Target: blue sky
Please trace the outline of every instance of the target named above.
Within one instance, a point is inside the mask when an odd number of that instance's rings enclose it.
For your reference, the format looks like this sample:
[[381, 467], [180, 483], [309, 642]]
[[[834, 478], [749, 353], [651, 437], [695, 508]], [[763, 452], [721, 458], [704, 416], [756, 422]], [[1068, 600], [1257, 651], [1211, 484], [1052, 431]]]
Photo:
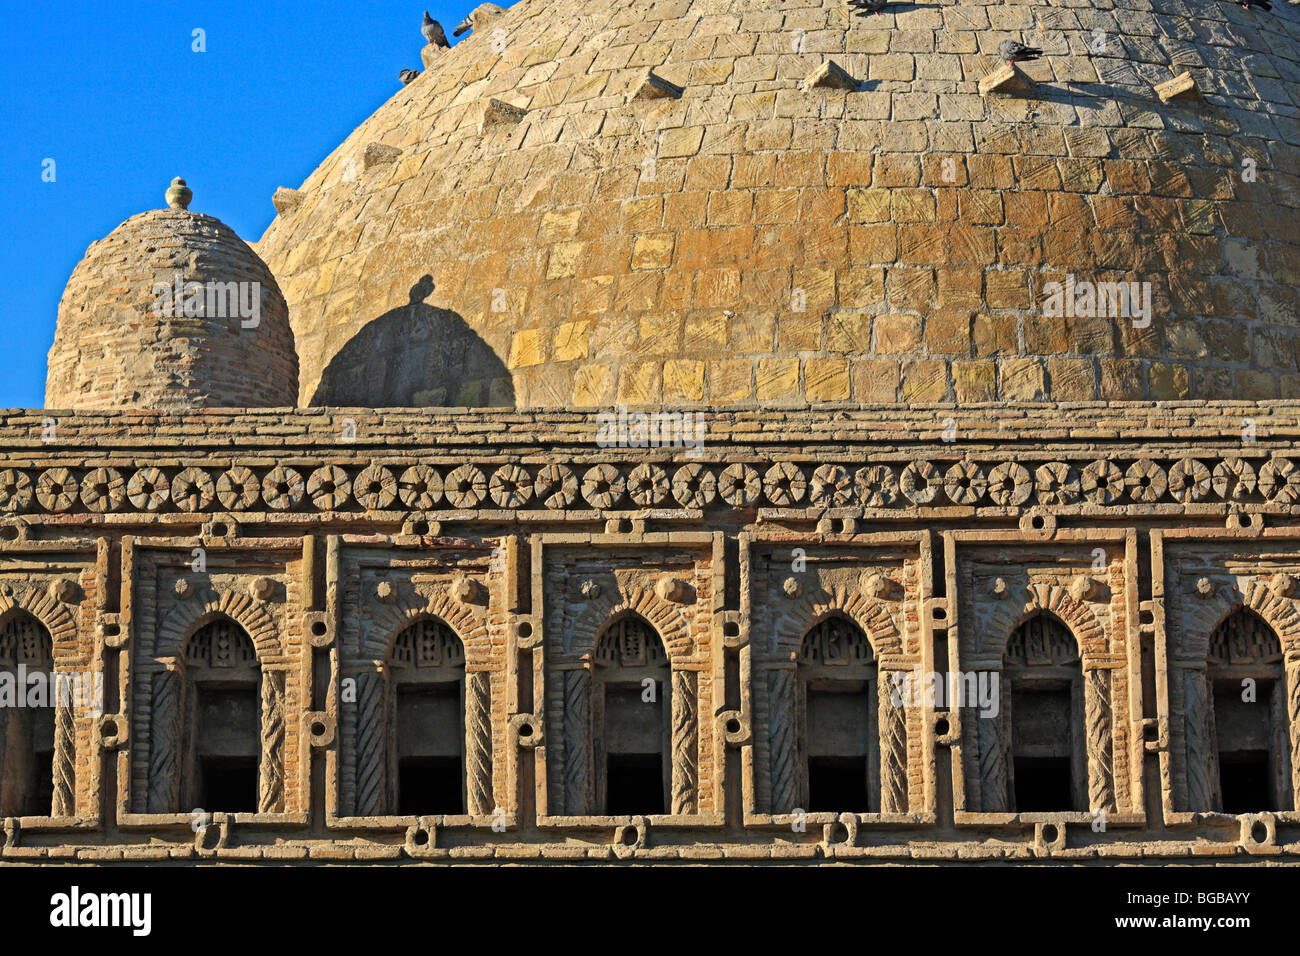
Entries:
[[[257, 241], [274, 216], [271, 195], [278, 186], [296, 187], [347, 135], [400, 87], [398, 73], [402, 68], [420, 69], [422, 1], [374, 0], [116, 0], [107, 4], [7, 0], [0, 40], [0, 273], [10, 285], [0, 350], [0, 407], [42, 407], [47, 353], [53, 339], [58, 303], [68, 278], [89, 245], [138, 211], [165, 206], [163, 195], [172, 177], [183, 176], [196, 194], [191, 209], [219, 217], [249, 242]], [[476, 2], [433, 1], [427, 7], [449, 34]], [[206, 52], [193, 52], [194, 29], [206, 31]], [[55, 182], [42, 181], [46, 159], [54, 159]]]

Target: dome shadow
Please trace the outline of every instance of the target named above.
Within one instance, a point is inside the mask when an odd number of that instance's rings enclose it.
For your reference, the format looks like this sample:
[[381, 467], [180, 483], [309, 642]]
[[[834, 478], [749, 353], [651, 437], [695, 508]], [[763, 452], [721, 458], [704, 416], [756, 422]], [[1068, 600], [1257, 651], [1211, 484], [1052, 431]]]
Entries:
[[310, 402], [314, 406], [410, 407], [515, 407], [513, 380], [501, 359], [458, 313], [425, 303], [435, 287], [431, 275], [425, 275], [411, 288], [409, 304], [387, 312], [365, 325], [330, 361]]

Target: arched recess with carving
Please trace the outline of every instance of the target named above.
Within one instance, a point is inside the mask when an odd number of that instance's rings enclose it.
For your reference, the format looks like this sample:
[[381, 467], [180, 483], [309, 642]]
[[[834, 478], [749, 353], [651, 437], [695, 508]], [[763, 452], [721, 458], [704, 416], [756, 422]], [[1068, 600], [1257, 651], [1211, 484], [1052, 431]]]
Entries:
[[626, 588], [620, 587], [608, 594], [604, 592], [590, 601], [563, 634], [563, 654], [583, 655], [593, 653], [598, 637], [621, 615], [634, 614], [646, 621], [659, 636], [671, 662], [675, 663], [692, 654], [694, 648], [689, 625], [678, 605], [659, 597], [652, 588], [636, 585]]
[[75, 737], [72, 709], [75, 703], [72, 676], [56, 667], [51, 632], [34, 614], [19, 607], [0, 613], [0, 674], [3, 678], [6, 700], [0, 710], [0, 816], [69, 816], [75, 812]]
[[[1116, 806], [1115, 763], [1115, 706], [1109, 644], [1105, 628], [1088, 605], [1074, 598], [1065, 587], [1041, 582], [1024, 588], [1024, 602], [1001, 604], [975, 637], [975, 659], [986, 662], [984, 666], [997, 671], [1001, 696], [997, 716], [981, 716], [979, 708], [963, 702], [963, 725], [967, 749], [973, 759], [966, 779], [975, 783], [966, 799], [983, 812], [1007, 812], [1012, 802], [1008, 769], [1014, 690], [1006, 678], [1004, 659], [1013, 638], [1031, 620], [1041, 615], [1057, 623], [1070, 638], [1082, 673], [1080, 687], [1084, 745], [1078, 761], [1086, 776], [1087, 810], [1113, 812]], [[990, 679], [976, 673], [975, 680]]]
[[[672, 814], [694, 814], [699, 810], [699, 699], [698, 670], [687, 665], [691, 637], [679, 611], [647, 589], [637, 588], [589, 605], [567, 647], [578, 658], [555, 671], [559, 693], [554, 724], [563, 730], [554, 748], [558, 775], [552, 778], [553, 801], [565, 815], [587, 815], [606, 811], [607, 780], [605, 720], [608, 688], [650, 680], [663, 683], [665, 699], [660, 706], [668, 716], [662, 727], [665, 740], [667, 793], [666, 807]], [[604, 614], [597, 625], [590, 624], [597, 614]]]
[[[146, 804], [149, 813], [180, 813], [193, 809], [184, 805], [193, 796], [191, 783], [195, 774], [198, 693], [201, 685], [255, 682], [259, 721], [257, 813], [284, 813], [286, 800], [285, 745], [288, 730], [287, 673], [281, 659], [282, 645], [274, 620], [264, 607], [247, 596], [224, 590], [213, 590], [206, 599], [181, 602], [164, 620], [156, 634], [152, 672], [149, 676], [149, 749]], [[211, 639], [212, 632], [223, 627], [235, 628], [252, 649], [255, 660], [232, 662], [233, 670], [203, 666], [200, 659], [187, 651], [194, 641]]]
[[870, 795], [881, 813], [907, 813], [909, 806], [907, 769], [908, 731], [908, 705], [896, 705], [892, 690], [907, 672], [903, 641], [894, 618], [884, 603], [851, 588], [837, 588], [789, 602], [774, 622], [765, 665], [764, 716], [768, 739], [766, 773], [772, 813], [788, 813], [807, 806], [809, 780], [803, 749], [807, 723], [807, 692], [799, 672], [808, 665], [801, 661], [804, 642], [819, 627], [833, 620], [844, 620], [866, 637], [873, 659], [872, 713], [879, 742], [879, 753], [872, 768], [872, 780], [879, 779], [879, 795]]
[[[1175, 748], [1183, 766], [1181, 802], [1188, 811], [1225, 810], [1219, 734], [1215, 688], [1249, 677], [1254, 682], [1268, 681], [1269, 728], [1279, 739], [1268, 743], [1270, 774], [1276, 781], [1271, 810], [1300, 807], [1300, 615], [1294, 601], [1273, 591], [1263, 580], [1250, 579], [1240, 591], [1221, 589], [1193, 603], [1180, 623], [1170, 671], [1175, 703], [1182, 718], [1182, 748]], [[1276, 644], [1276, 651], [1246, 663], [1224, 663], [1222, 649], [1215, 651], [1216, 638], [1224, 641], [1234, 622], [1254, 620]]]
[[[54, 714], [54, 750], [51, 769], [53, 792], [48, 814], [57, 817], [73, 816], [76, 811], [76, 774], [77, 756], [76, 711], [78, 706], [93, 708], [95, 701], [83, 695], [94, 695], [93, 678], [81, 662], [86, 658], [79, 647], [76, 620], [69, 606], [57, 601], [43, 590], [28, 586], [17, 586], [8, 594], [0, 594], [0, 629], [13, 629], [25, 617], [44, 631], [50, 644]], [[11, 715], [7, 719], [8, 724], [21, 724], [30, 714]], [[0, 745], [0, 763], [9, 763], [3, 759], [8, 746]], [[5, 739], [17, 739], [18, 731], [11, 735], [6, 728]], [[18, 712], [24, 708], [10, 708]]]
[[[427, 641], [443, 630], [448, 641], [454, 641], [460, 658], [458, 679], [463, 679], [460, 709], [463, 732], [464, 801], [466, 813], [489, 816], [494, 810], [491, 705], [490, 639], [485, 620], [471, 608], [438, 591], [426, 598], [414, 594], [382, 606], [367, 625], [360, 642], [362, 660], [350, 663], [346, 672], [356, 680], [356, 705], [342, 707], [344, 752], [343, 769], [348, 784], [343, 787], [343, 803], [356, 816], [390, 815], [397, 812], [398, 756], [396, 752], [399, 686], [403, 681], [402, 669], [393, 658], [396, 647], [407, 637]], [[417, 637], [416, 631], [429, 631]]]
[[282, 646], [274, 620], [264, 606], [249, 596], [225, 589], [213, 589], [204, 600], [197, 597], [177, 603], [163, 620], [156, 633], [154, 655], [158, 659], [174, 658], [180, 654], [186, 640], [203, 626], [224, 617], [234, 622], [248, 635], [256, 650], [259, 661], [264, 664], [282, 655]]

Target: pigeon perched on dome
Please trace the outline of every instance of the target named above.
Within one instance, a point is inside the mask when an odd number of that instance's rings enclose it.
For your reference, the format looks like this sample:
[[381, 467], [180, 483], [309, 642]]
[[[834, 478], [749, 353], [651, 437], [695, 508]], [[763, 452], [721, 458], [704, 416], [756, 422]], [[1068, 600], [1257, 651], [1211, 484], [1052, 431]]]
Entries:
[[449, 48], [450, 44], [440, 23], [432, 18], [426, 10], [422, 26], [422, 33], [427, 43], [442, 48]]
[[1001, 42], [997, 49], [998, 55], [1009, 63], [1024, 62], [1035, 60], [1042, 55], [1042, 49], [1029, 47], [1013, 40], [1008, 39]]

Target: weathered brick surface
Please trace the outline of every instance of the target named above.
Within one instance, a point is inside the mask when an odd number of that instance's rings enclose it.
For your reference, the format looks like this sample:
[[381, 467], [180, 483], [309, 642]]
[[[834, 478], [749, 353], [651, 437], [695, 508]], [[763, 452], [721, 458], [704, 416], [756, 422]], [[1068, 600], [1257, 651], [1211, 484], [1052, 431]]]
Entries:
[[[303, 360], [301, 404], [428, 404], [451, 400], [524, 406], [601, 405], [616, 395], [636, 395], [706, 402], [968, 399], [970, 373], [955, 363], [990, 361], [997, 397], [1075, 399], [1286, 397], [1296, 393], [1298, 321], [1292, 286], [1300, 274], [1300, 131], [1292, 87], [1300, 75], [1297, 9], [1281, 3], [1268, 15], [1206, 0], [1167, 10], [1029, 3], [888, 8], [879, 16], [852, 16], [844, 0], [798, 0], [775, 7], [750, 0], [562, 3], [522, 0], [492, 25], [503, 33], [470, 35], [363, 123], [303, 184], [303, 203], [274, 221], [258, 246], [284, 287]], [[1135, 330], [1129, 318], [1043, 318], [1044, 284], [1071, 274], [1085, 281], [1148, 280], [1154, 285], [1152, 325]], [[1027, 96], [978, 95], [977, 82], [997, 65], [996, 44], [1009, 37], [1046, 49], [1042, 60], [1022, 66], [1035, 85]], [[866, 85], [858, 92], [799, 84], [829, 60]], [[627, 100], [648, 68], [684, 88], [681, 98]], [[478, 129], [484, 105], [495, 96], [527, 108], [519, 123]], [[1204, 100], [1160, 102], [1154, 85], [1189, 70]], [[878, 355], [903, 363], [894, 394], [862, 370]], [[977, 315], [973, 338], [934, 331], [955, 306]], [[365, 170], [362, 155], [372, 142], [400, 149], [400, 161]], [[846, 319], [877, 328], [874, 338], [839, 334]], [[560, 328], [588, 321], [593, 335], [579, 346]], [[427, 273], [435, 282], [414, 305], [409, 293]], [[458, 343], [455, 363], [438, 356], [445, 339]], [[691, 331], [714, 323], [718, 333], [703, 343]], [[848, 357], [847, 379], [823, 361]], [[518, 343], [521, 328], [538, 332], [528, 349]], [[704, 361], [699, 375], [671, 363]]]
[[[253, 407], [295, 404], [298, 386], [298, 363], [284, 299], [273, 275], [250, 247], [218, 219], [181, 209], [159, 209], [136, 215], [90, 247], [74, 271], [60, 303], [55, 340], [49, 354], [46, 406], [87, 409], [120, 407], [176, 409], [204, 407]], [[198, 299], [175, 296], [178, 281], [203, 287]], [[221, 283], [221, 296], [207, 294]], [[329, 288], [326, 275], [320, 276], [321, 287]]]

